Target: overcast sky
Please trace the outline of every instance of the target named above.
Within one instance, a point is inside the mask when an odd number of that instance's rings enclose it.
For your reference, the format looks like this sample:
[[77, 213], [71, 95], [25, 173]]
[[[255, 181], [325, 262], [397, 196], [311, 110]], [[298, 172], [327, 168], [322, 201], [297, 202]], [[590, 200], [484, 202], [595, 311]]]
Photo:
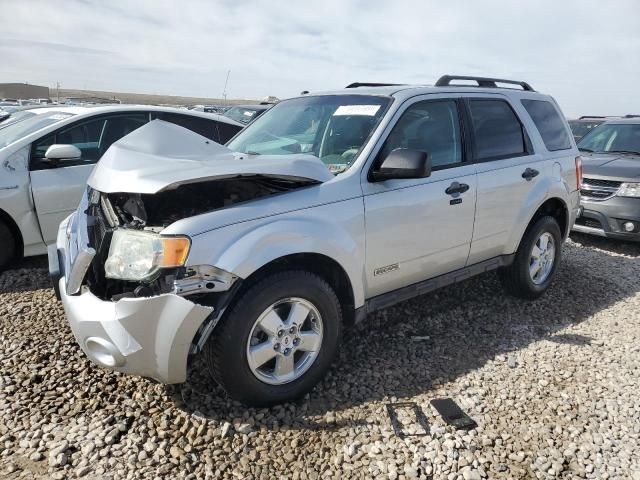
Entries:
[[0, 82], [25, 82], [54, 86], [56, 81], [69, 88], [212, 97], [222, 96], [227, 70], [231, 70], [227, 91], [229, 98], [261, 98], [269, 94], [285, 98], [306, 90], [323, 90], [341, 87], [354, 81], [431, 84], [443, 73], [492, 76], [527, 80], [537, 90], [554, 95], [567, 115], [640, 113], [640, 0], [582, 1], [446, 1], [308, 0], [303, 1], [181, 0], [0, 0], [3, 21], [0, 30]]

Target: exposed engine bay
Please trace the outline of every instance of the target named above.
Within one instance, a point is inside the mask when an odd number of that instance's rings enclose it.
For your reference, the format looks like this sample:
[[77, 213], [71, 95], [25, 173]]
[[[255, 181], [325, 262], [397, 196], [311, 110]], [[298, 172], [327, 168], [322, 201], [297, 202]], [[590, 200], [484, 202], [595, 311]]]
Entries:
[[92, 293], [105, 300], [116, 300], [126, 297], [141, 297], [161, 294], [173, 291], [173, 281], [189, 275], [188, 269], [182, 268], [165, 270], [157, 277], [144, 282], [135, 282], [112, 279], [105, 276], [104, 265], [109, 253], [111, 238], [116, 228], [124, 228], [159, 232], [169, 225], [179, 220], [227, 207], [239, 203], [316, 184], [317, 181], [304, 178], [288, 178], [253, 175], [185, 184], [153, 194], [121, 193], [106, 194], [93, 191], [87, 215], [92, 219], [89, 223], [90, 242], [96, 253], [88, 273], [87, 282]]
[[165, 227], [176, 221], [236, 204], [318, 183], [308, 179], [287, 179], [262, 176], [251, 176], [215, 180], [181, 185], [171, 190], [165, 190], [155, 194], [143, 194], [117, 193], [108, 195], [109, 202], [121, 225], [127, 228], [142, 228]]

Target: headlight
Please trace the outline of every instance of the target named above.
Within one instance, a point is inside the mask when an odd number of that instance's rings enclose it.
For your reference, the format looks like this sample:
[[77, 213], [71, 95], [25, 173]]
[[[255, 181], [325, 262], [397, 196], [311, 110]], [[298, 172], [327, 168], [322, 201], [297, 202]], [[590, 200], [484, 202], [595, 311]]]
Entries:
[[640, 183], [622, 183], [617, 193], [618, 196], [629, 197], [640, 197]]
[[150, 278], [161, 269], [182, 266], [186, 260], [190, 246], [190, 239], [186, 237], [166, 237], [153, 233], [134, 230], [118, 229], [114, 232], [111, 242], [108, 258], [105, 264], [105, 275], [109, 278], [134, 281], [138, 281]]

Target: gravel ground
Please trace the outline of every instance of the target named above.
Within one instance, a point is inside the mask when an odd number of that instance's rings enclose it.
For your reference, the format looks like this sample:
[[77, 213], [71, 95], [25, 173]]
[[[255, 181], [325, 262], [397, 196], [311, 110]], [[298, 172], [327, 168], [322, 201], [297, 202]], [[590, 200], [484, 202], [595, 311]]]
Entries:
[[[196, 361], [187, 384], [169, 387], [107, 371], [91, 365], [78, 348], [48, 284], [44, 259], [29, 260], [0, 276], [0, 478], [8, 478], [331, 478], [464, 478], [640, 478], [640, 245], [620, 244], [576, 235], [564, 248], [564, 262], [553, 287], [540, 301], [529, 303], [504, 296], [493, 273], [382, 311], [351, 331], [333, 370], [309, 396], [299, 402], [269, 409], [246, 409], [225, 399], [221, 392], [209, 389]], [[476, 429], [460, 432], [445, 424], [428, 403], [438, 397], [453, 397], [478, 424]], [[424, 430], [410, 407], [396, 409], [407, 436], [395, 434], [385, 405], [396, 402], [414, 402], [429, 422]]]

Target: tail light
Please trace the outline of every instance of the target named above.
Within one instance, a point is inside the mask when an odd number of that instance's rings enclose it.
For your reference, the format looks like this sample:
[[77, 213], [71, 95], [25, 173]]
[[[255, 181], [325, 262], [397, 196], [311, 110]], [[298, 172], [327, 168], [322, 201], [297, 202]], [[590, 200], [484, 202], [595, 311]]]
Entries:
[[581, 187], [583, 176], [583, 174], [582, 157], [580, 156], [575, 157], [576, 180], [576, 188], [579, 190]]

